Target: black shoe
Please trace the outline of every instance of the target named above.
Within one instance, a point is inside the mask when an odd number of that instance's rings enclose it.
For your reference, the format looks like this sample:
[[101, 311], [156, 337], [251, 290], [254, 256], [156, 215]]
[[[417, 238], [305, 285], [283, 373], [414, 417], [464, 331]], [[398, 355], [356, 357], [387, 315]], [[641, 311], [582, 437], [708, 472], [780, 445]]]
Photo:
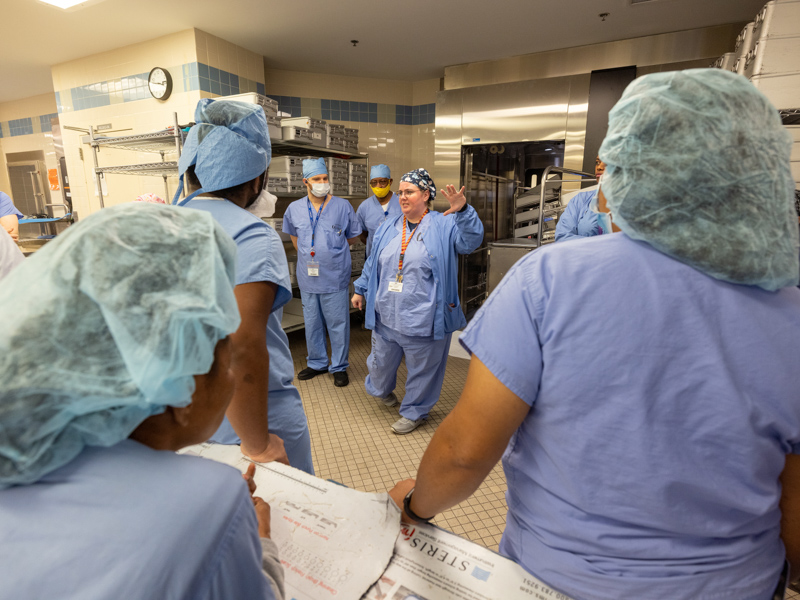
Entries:
[[349, 385], [349, 378], [346, 371], [342, 372], [337, 372], [333, 373], [334, 385], [338, 387], [343, 387]]
[[317, 376], [322, 374], [327, 373], [328, 369], [318, 370], [308, 367], [299, 372], [297, 376], [299, 380], [309, 380]]

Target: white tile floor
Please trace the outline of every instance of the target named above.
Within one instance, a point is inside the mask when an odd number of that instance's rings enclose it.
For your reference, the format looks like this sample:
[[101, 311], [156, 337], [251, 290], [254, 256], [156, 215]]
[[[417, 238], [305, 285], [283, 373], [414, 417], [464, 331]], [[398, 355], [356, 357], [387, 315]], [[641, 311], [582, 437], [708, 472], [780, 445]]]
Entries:
[[[450, 357], [448, 363], [441, 398], [432, 411], [428, 422], [410, 434], [402, 436], [393, 433], [389, 426], [399, 418], [397, 406], [389, 410], [366, 393], [363, 382], [367, 374], [366, 360], [370, 350], [370, 332], [362, 329], [354, 322], [351, 331], [349, 386], [342, 388], [334, 387], [332, 376], [328, 374], [306, 381], [294, 380], [302, 396], [309, 423], [316, 474], [320, 477], [335, 480], [353, 488], [369, 492], [387, 491], [398, 481], [415, 475], [418, 464], [437, 426], [456, 403], [466, 378], [468, 359]], [[506, 507], [504, 495], [507, 483], [499, 464], [473, 496], [456, 507], [437, 516], [433, 522], [439, 526], [496, 551], [505, 523]], [[289, 333], [290, 343], [296, 372], [306, 367], [306, 352], [304, 331]], [[406, 373], [403, 363], [398, 373], [397, 397], [403, 398]]]

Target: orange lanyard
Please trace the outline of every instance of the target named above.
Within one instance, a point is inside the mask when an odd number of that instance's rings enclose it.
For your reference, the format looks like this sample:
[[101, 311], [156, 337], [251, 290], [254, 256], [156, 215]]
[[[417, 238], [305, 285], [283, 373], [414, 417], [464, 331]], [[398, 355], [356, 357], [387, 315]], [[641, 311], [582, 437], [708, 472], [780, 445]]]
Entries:
[[[399, 259], [399, 263], [397, 280], [402, 282], [402, 273], [404, 257], [409, 243], [413, 237], [413, 231], [407, 241], [406, 237], [407, 219], [404, 215], [401, 245], [401, 251]], [[427, 208], [425, 212], [417, 225], [417, 229], [420, 226], [422, 221], [429, 212]]]

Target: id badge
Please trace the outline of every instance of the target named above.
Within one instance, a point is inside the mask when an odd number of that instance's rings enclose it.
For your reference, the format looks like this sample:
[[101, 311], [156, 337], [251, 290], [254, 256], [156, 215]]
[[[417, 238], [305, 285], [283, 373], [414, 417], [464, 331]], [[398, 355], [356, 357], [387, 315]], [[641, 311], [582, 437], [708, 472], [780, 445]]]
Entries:
[[320, 266], [318, 262], [311, 261], [307, 263], [308, 272], [308, 276], [315, 277], [319, 277], [319, 266]]
[[390, 281], [388, 285], [388, 291], [391, 292], [395, 292], [397, 293], [402, 292], [403, 284], [402, 282], [394, 281]]

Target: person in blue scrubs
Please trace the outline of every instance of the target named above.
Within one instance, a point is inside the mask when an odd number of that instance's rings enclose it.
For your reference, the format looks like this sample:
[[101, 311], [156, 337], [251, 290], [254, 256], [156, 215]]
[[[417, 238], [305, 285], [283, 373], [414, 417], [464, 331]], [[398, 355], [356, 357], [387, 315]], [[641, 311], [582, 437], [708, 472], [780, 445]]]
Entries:
[[[576, 239], [609, 233], [611, 231], [603, 231], [598, 223], [596, 210], [597, 194], [598, 185], [582, 191], [573, 196], [566, 208], [559, 218], [556, 227], [555, 242], [571, 239]], [[607, 166], [597, 156], [595, 166], [595, 176], [599, 181]]]
[[792, 203], [791, 140], [773, 106], [745, 77], [715, 69], [696, 69], [647, 75], [632, 81], [610, 114], [609, 129], [599, 154], [607, 166], [598, 196], [619, 232], [539, 249], [517, 262], [459, 338], [472, 356], [467, 381], [458, 404], [437, 430], [421, 461], [416, 480], [403, 481], [391, 493], [411, 520], [425, 520], [470, 496], [501, 457], [508, 481], [508, 518], [499, 550], [556, 590], [576, 599], [660, 598], [741, 600], [782, 598], [786, 582], [785, 559], [800, 567], [800, 368], [800, 308], [798, 234]]
[[399, 202], [396, 195], [391, 190], [392, 181], [390, 169], [387, 165], [381, 164], [371, 167], [370, 174], [370, 186], [373, 192], [372, 196], [361, 203], [356, 212], [362, 230], [361, 239], [366, 245], [366, 258], [370, 255], [375, 232], [384, 221], [401, 213]]
[[19, 219], [24, 216], [15, 206], [11, 198], [0, 190], [0, 226], [11, 236], [14, 241], [18, 241], [18, 235]]
[[237, 379], [236, 393], [226, 418], [210, 440], [222, 444], [240, 444], [245, 455], [259, 462], [280, 460], [309, 473], [314, 474], [307, 421], [299, 393], [293, 385], [294, 370], [287, 338], [281, 326], [282, 308], [291, 298], [291, 284], [283, 245], [278, 235], [270, 226], [246, 210], [266, 196], [267, 169], [271, 158], [271, 147], [265, 118], [258, 106], [234, 101], [203, 99], [198, 104], [195, 116], [196, 126], [190, 130], [178, 167], [191, 195], [180, 204], [190, 208], [209, 212], [236, 242], [238, 251], [236, 294], [239, 302], [243, 325], [232, 337], [234, 345], [234, 369]]
[[436, 195], [435, 183], [425, 169], [417, 169], [403, 176], [399, 188], [401, 214], [384, 222], [375, 235], [373, 250], [355, 286], [352, 304], [355, 308], [366, 309], [365, 326], [372, 331], [372, 350], [367, 361], [369, 372], [365, 381], [366, 391], [390, 408], [398, 402], [394, 393], [397, 370], [404, 355], [408, 373], [399, 418], [391, 427], [396, 434], [408, 434], [424, 423], [441, 392], [452, 333], [467, 324], [458, 297], [458, 254], [468, 254], [480, 246], [485, 231], [476, 211], [468, 205], [462, 189], [458, 191], [451, 185], [441, 191], [451, 206], [444, 214], [429, 210]]
[[[309, 195], [291, 203], [284, 214], [283, 232], [288, 233], [297, 252], [297, 277], [302, 300], [307, 350], [307, 367], [298, 373], [298, 379], [307, 380], [330, 371], [338, 388], [350, 384], [347, 372], [350, 336], [350, 320], [348, 298], [348, 289], [351, 278], [351, 259], [349, 245], [358, 242], [361, 231], [355, 212], [348, 201], [330, 194], [330, 184], [324, 158], [303, 160], [303, 180]], [[331, 342], [330, 366], [325, 341], [326, 328]]]
[[9, 234], [0, 228], [0, 281], [16, 267], [24, 261], [25, 257]]
[[[103, 209], [72, 226], [9, 275], [0, 287], [0, 310], [15, 317], [0, 322], [0, 518], [0, 598], [59, 598], [148, 600], [153, 598], [260, 599], [282, 598], [282, 572], [276, 546], [269, 538], [269, 506], [251, 493], [236, 468], [174, 451], [204, 441], [219, 426], [233, 393], [231, 334], [240, 323], [234, 291], [236, 245], [209, 214], [166, 206], [129, 204]], [[19, 304], [19, 289], [26, 290], [26, 302]]]

